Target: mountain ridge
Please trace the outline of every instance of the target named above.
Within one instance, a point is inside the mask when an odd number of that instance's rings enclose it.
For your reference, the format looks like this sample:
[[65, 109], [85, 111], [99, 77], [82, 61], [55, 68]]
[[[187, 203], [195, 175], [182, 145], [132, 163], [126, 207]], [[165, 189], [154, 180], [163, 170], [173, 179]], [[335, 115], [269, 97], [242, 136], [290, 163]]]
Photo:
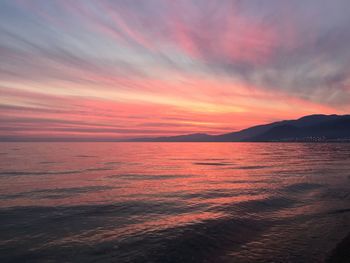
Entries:
[[350, 115], [338, 115], [334, 114], [330, 115], [318, 114], [309, 115], [293, 120], [284, 120], [250, 127], [239, 131], [216, 135], [211, 135], [203, 133], [197, 133], [174, 136], [147, 138], [138, 138], [129, 140], [127, 141], [146, 142], [284, 142], [316, 142], [339, 141], [350, 141]]

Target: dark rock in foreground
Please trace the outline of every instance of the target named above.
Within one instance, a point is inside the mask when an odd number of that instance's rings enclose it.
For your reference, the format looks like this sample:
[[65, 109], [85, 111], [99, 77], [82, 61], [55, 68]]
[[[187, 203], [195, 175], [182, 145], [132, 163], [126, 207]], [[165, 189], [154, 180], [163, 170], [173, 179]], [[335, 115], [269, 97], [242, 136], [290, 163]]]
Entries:
[[331, 255], [327, 261], [327, 263], [349, 263], [350, 261], [350, 234], [349, 232], [348, 236], [343, 239], [333, 251]]

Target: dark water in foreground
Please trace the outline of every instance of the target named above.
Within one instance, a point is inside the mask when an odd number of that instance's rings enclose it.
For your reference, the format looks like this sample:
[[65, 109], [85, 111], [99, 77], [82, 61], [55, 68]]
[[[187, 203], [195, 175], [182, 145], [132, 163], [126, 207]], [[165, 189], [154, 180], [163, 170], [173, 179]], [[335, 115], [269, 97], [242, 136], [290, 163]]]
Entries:
[[0, 143], [0, 262], [323, 262], [337, 245], [350, 231], [350, 144], [304, 144], [194, 143]]

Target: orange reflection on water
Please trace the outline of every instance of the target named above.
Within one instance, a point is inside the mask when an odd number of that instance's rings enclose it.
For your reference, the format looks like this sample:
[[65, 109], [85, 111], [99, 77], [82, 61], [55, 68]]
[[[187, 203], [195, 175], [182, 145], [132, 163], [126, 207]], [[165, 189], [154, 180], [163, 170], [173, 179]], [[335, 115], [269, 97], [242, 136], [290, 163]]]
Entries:
[[[188, 246], [203, 244], [198, 247], [204, 253], [211, 248], [235, 258], [245, 258], [247, 254], [257, 257], [268, 258], [274, 248], [285, 249], [280, 244], [288, 245], [288, 249], [301, 251], [300, 244], [309, 243], [310, 237], [330, 235], [317, 230], [328, 231], [340, 217], [333, 211], [344, 211], [348, 204], [350, 144], [246, 143], [50, 143], [2, 143], [2, 157], [0, 161], [0, 206], [10, 225], [16, 222], [13, 229], [5, 231], [8, 237], [2, 244], [11, 244], [31, 237], [29, 247], [35, 250], [50, 249], [54, 247], [72, 247], [83, 244], [89, 248], [89, 255], [91, 248], [105, 252], [104, 244], [110, 244], [111, 255], [142, 256], [149, 251], [149, 247], [165, 249], [165, 256], [173, 248], [190, 252]], [[325, 215], [321, 227], [313, 227], [319, 225], [319, 215]], [[316, 223], [299, 223], [311, 218]], [[12, 235], [23, 235], [18, 239], [13, 239]], [[46, 242], [38, 242], [37, 237]]]

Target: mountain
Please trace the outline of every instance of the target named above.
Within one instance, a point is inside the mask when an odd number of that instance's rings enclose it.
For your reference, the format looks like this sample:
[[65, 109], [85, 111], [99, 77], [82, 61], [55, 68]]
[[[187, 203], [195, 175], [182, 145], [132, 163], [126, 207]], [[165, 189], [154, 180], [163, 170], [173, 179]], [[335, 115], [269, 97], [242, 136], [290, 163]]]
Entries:
[[251, 141], [325, 141], [350, 140], [350, 115], [345, 115], [341, 116], [335, 115], [315, 115], [313, 116], [307, 116], [294, 121], [287, 121], [282, 124], [275, 126], [268, 130], [249, 139]]
[[350, 115], [320, 115], [313, 115], [305, 116], [296, 120], [287, 120], [261, 125], [251, 127], [237, 132], [233, 132], [219, 135], [211, 135], [200, 133], [168, 137], [146, 138], [133, 139], [132, 141], [165, 142], [261, 142], [284, 141], [302, 141], [306, 142], [323, 141], [350, 141]]

